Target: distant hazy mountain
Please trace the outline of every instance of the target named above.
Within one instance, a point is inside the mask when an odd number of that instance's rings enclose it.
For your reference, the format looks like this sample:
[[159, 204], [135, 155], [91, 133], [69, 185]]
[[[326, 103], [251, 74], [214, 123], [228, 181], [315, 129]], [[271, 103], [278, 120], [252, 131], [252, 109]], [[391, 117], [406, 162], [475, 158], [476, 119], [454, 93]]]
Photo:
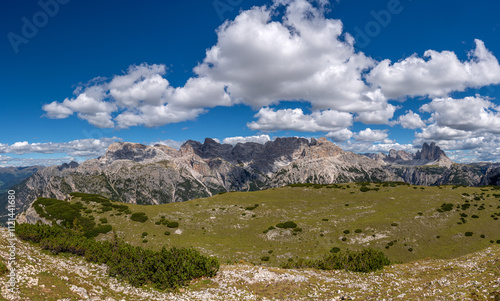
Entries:
[[24, 167], [0, 167], [0, 194], [5, 192], [11, 187], [21, 182], [33, 174], [37, 171], [43, 169], [43, 166], [28, 166]]
[[222, 144], [208, 138], [202, 143], [190, 140], [183, 144], [179, 150], [162, 145], [147, 146], [135, 143], [113, 143], [104, 156], [86, 161], [79, 165], [74, 163], [48, 167], [37, 172], [15, 187], [22, 210], [39, 196], [63, 199], [72, 191], [101, 194], [115, 200], [129, 203], [152, 204], [185, 201], [191, 199], [210, 196], [219, 192], [256, 190], [287, 185], [293, 183], [334, 183], [358, 181], [403, 181], [414, 184], [425, 185], [455, 184], [472, 185], [498, 184], [500, 180], [500, 166], [492, 164], [463, 165], [452, 162], [440, 148], [433, 143], [424, 145], [416, 154], [393, 150], [388, 154], [368, 154], [362, 155], [344, 151], [324, 138], [307, 140], [303, 138], [278, 138], [265, 144], [249, 143], [232, 145]]
[[422, 149], [415, 154], [410, 153], [403, 151], [390, 150], [388, 155], [381, 153], [369, 153], [364, 155], [369, 157], [382, 163], [393, 165], [405, 165], [409, 166], [430, 165], [435, 165], [443, 167], [451, 167], [453, 163], [441, 149], [433, 142], [430, 145], [424, 142]]

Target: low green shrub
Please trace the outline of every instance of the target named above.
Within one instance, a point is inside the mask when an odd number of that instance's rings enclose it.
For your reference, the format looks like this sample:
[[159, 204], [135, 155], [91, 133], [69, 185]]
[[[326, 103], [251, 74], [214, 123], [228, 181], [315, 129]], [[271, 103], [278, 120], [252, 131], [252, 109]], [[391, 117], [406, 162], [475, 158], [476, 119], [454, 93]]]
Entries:
[[108, 212], [113, 210], [114, 209], [110, 206], [103, 206], [102, 208], [101, 206], [101, 211], [104, 212]]
[[108, 223], [108, 222], [107, 218], [103, 217], [104, 218], [100, 218], [99, 221], [104, 224], [107, 223]]
[[473, 234], [473, 232], [465, 232], [465, 236], [472, 236]]
[[362, 233], [362, 229], [357, 229], [356, 228], [355, 233]]
[[372, 190], [368, 187], [364, 186], [363, 185], [360, 189], [361, 192], [366, 192]]
[[330, 251], [330, 252], [335, 253], [341, 252], [339, 251], [342, 250], [338, 247], [333, 247]]
[[179, 223], [177, 222], [168, 222], [167, 225], [168, 228], [175, 228], [179, 227]]
[[379, 270], [391, 263], [390, 261], [383, 252], [371, 249], [364, 249], [360, 251], [352, 251], [348, 250], [344, 252], [340, 251], [326, 255], [321, 259], [315, 260], [301, 259], [303, 258], [295, 259], [289, 259], [286, 263], [281, 266], [284, 268], [314, 268], [324, 270], [344, 270], [356, 272], [369, 272]]
[[88, 238], [92, 238], [97, 236], [100, 234], [105, 234], [113, 230], [111, 225], [101, 225], [85, 232], [84, 235], [84, 236]]
[[291, 228], [296, 228], [297, 226], [297, 224], [292, 221], [288, 221], [283, 223], [279, 223], [275, 226], [278, 228], [282, 228], [284, 229]]
[[261, 259], [261, 261], [269, 261], [270, 259], [270, 257], [268, 256], [263, 256], [259, 259]]
[[131, 220], [143, 223], [147, 221], [148, 219], [148, 218], [144, 212], [134, 212], [136, 213], [132, 213], [132, 215], [130, 217]]
[[256, 204], [252, 206], [245, 207], [245, 210], [252, 210], [256, 209], [259, 205], [260, 204]]
[[343, 233], [346, 234], [350, 234], [350, 230], [344, 230]]
[[438, 212], [442, 212], [451, 211], [453, 209], [454, 205], [451, 203], [443, 203], [439, 209], [437, 209]]

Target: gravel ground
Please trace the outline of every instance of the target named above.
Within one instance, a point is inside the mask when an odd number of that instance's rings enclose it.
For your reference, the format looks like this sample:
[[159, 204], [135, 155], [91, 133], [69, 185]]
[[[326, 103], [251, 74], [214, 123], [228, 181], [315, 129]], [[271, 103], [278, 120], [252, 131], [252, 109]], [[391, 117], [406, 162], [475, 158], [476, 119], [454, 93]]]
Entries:
[[[211, 279], [200, 279], [195, 281], [188, 287], [171, 292], [160, 292], [150, 288], [135, 288], [119, 280], [106, 276], [106, 266], [91, 264], [76, 256], [64, 255], [53, 256], [26, 242], [16, 241], [16, 272], [18, 293], [10, 293], [8, 289], [9, 275], [0, 278], [1, 295], [0, 299], [9, 300], [157, 300], [359, 300], [500, 300], [500, 245], [494, 245], [482, 251], [452, 260], [439, 260], [429, 259], [387, 267], [382, 271], [364, 274], [341, 271], [289, 270], [271, 267], [256, 266], [246, 263], [231, 265], [222, 265], [218, 275]], [[0, 232], [0, 256], [7, 263], [9, 256], [8, 232], [3, 227]]]

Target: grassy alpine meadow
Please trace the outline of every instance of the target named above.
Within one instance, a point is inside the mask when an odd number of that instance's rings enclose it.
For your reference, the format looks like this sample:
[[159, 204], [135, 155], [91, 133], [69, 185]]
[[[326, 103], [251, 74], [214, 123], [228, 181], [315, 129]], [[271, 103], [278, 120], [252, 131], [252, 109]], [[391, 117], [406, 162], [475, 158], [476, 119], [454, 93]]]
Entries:
[[117, 236], [130, 244], [156, 250], [166, 247], [193, 247], [204, 255], [217, 257], [221, 263], [247, 262], [269, 266], [282, 266], [292, 259], [319, 259], [328, 254], [369, 248], [381, 251], [394, 262], [407, 262], [424, 258], [448, 259], [471, 253], [500, 242], [500, 187], [483, 187], [447, 186], [429, 187], [409, 185], [402, 183], [351, 183], [335, 185], [302, 184], [253, 192], [230, 192], [203, 199], [197, 199], [185, 202], [150, 206], [144, 205], [126, 204], [126, 210], [122, 203], [102, 201], [94, 202], [76, 193], [70, 202], [80, 209], [81, 217], [95, 222], [95, 227], [110, 225], [114, 231], [98, 234], [97, 240], [112, 239], [115, 231]]

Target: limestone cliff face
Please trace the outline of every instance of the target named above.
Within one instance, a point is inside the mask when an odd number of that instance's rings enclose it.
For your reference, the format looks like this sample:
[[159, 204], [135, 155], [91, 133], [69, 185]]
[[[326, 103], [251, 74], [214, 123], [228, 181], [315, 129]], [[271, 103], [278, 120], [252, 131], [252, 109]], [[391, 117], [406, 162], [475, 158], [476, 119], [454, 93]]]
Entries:
[[249, 143], [233, 145], [220, 144], [212, 139], [207, 138], [203, 143], [189, 140], [178, 150], [162, 145], [147, 146], [135, 143], [115, 143], [110, 146], [104, 156], [86, 161], [79, 165], [74, 162], [57, 166], [51, 166], [37, 172], [15, 188], [20, 210], [24, 210], [38, 197], [49, 197], [63, 199], [72, 191], [101, 194], [114, 200], [130, 203], [155, 204], [184, 201], [196, 198], [207, 197], [223, 191], [247, 191], [281, 186], [293, 183], [335, 183], [355, 181], [403, 181], [414, 184], [429, 185], [453, 184], [477, 185], [498, 182], [500, 168], [494, 168], [457, 164], [448, 159], [442, 150], [434, 144], [424, 144], [423, 149], [415, 154], [398, 151], [392, 151], [387, 155], [380, 154], [362, 155], [346, 152], [326, 139], [278, 138], [265, 144]]

